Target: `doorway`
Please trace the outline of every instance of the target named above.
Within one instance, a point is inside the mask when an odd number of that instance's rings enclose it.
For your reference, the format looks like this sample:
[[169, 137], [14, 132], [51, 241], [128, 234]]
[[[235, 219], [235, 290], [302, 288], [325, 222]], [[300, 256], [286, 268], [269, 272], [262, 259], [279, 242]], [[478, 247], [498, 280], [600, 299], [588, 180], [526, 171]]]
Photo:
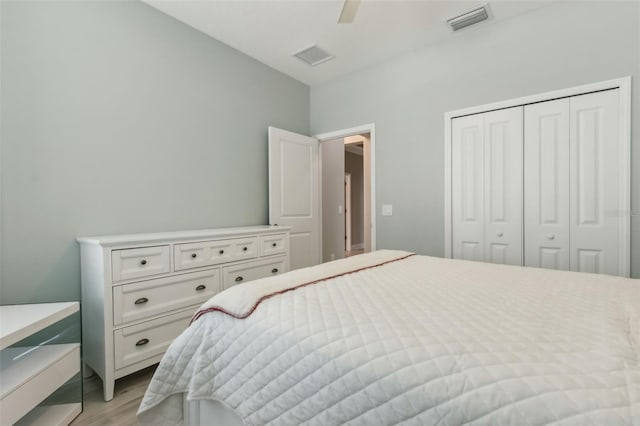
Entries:
[[350, 137], [344, 138], [344, 148], [345, 190], [344, 194], [345, 200], [345, 257], [348, 257], [359, 254], [364, 253], [365, 228], [364, 222], [364, 136], [359, 135]]
[[375, 217], [374, 200], [372, 132], [372, 127], [370, 131], [347, 131], [318, 136], [320, 143], [322, 224], [322, 257], [324, 262], [368, 252], [375, 250]]
[[[287, 226], [290, 231], [290, 269], [297, 269], [345, 257], [345, 227], [344, 208], [345, 204], [344, 183], [345, 140], [358, 137], [362, 140], [364, 184], [363, 197], [364, 235], [363, 252], [376, 251], [375, 200], [375, 124], [361, 126], [318, 135], [311, 137], [270, 126], [268, 130], [269, 196], [269, 224], [275, 226]], [[327, 188], [332, 188], [333, 198], [323, 200]]]

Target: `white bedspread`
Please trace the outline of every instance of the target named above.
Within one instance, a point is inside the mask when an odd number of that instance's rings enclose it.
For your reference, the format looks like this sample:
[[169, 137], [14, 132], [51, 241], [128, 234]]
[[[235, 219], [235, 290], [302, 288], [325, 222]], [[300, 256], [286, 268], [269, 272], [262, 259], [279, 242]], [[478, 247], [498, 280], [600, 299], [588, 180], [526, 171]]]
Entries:
[[[332, 425], [346, 423], [364, 425], [394, 424], [439, 425], [485, 424], [490, 425], [640, 425], [640, 281], [600, 275], [494, 265], [421, 256], [413, 257], [313, 284], [266, 299], [244, 320], [217, 311], [203, 314], [170, 347], [153, 378], [138, 413], [142, 424], [181, 424], [183, 392], [190, 399], [215, 399], [232, 408], [249, 424], [297, 425], [302, 424]], [[261, 286], [273, 288], [273, 278], [244, 284], [252, 295]], [[381, 255], [374, 253], [339, 262], [358, 262]], [[314, 274], [314, 267], [297, 273], [303, 281]], [[404, 252], [386, 252], [385, 256], [405, 256]], [[235, 295], [229, 304], [240, 303]]]

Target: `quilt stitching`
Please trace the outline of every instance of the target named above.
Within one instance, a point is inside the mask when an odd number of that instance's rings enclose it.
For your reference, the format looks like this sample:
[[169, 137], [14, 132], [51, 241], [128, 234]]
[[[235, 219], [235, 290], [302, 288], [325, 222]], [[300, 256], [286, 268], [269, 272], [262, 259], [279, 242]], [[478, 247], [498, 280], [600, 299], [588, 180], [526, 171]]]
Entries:
[[610, 424], [640, 426], [640, 369], [637, 350], [629, 342], [629, 300], [640, 300], [640, 285], [632, 280], [567, 273], [562, 274], [417, 256], [399, 262], [336, 278], [340, 285], [313, 285], [266, 300], [249, 318], [238, 320], [218, 312], [202, 317], [174, 342], [157, 371], [141, 407], [141, 422], [172, 425], [179, 407], [166, 396], [183, 392], [191, 398], [216, 398], [236, 410], [247, 424], [386, 424], [431, 424], [450, 425], [473, 424]]

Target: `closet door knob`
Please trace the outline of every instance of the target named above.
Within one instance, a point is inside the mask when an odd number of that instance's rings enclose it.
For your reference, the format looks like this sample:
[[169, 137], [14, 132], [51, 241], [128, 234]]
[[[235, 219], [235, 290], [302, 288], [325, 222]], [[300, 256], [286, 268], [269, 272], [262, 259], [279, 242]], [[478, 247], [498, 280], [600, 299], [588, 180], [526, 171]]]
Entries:
[[546, 235], [547, 239], [549, 240], [553, 240], [555, 239], [555, 235], [550, 233]]
[[243, 247], [243, 251], [247, 252], [246, 251], [249, 249], [247, 247]]
[[206, 286], [204, 285], [198, 285], [195, 290], [197, 291], [201, 291], [206, 289]]
[[502, 237], [503, 236], [503, 232], [498, 232], [497, 235], [498, 237]]
[[196, 258], [197, 256], [197, 254], [196, 253], [192, 253], [191, 256], [192, 258]]
[[135, 305], [139, 305], [144, 304], [148, 302], [148, 298], [144, 297], [137, 299], [134, 303]]
[[221, 255], [224, 254], [224, 250], [219, 250], [219, 254]]
[[270, 271], [275, 274], [276, 273], [278, 272], [278, 269], [276, 268], [274, 268]]
[[239, 276], [236, 278], [235, 279], [236, 282], [240, 282], [243, 281], [243, 277], [241, 276]]
[[276, 247], [278, 245], [276, 243], [272, 243], [272, 247]]
[[145, 265], [147, 264], [147, 260], [144, 259], [140, 261], [140, 264], [144, 266]]
[[149, 339], [145, 338], [142, 339], [136, 342], [136, 346], [143, 346], [149, 343]]

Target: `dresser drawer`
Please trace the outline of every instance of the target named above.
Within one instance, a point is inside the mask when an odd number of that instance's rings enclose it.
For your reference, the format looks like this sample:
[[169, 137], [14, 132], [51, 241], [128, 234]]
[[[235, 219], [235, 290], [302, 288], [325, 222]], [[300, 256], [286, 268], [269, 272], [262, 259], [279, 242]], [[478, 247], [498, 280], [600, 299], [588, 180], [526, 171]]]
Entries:
[[113, 307], [114, 325], [141, 319], [173, 310], [197, 304], [201, 304], [221, 290], [219, 269], [216, 269], [133, 283], [113, 287]]
[[288, 241], [287, 234], [277, 234], [273, 235], [268, 235], [260, 236], [259, 247], [260, 245], [260, 256], [267, 256], [286, 253], [287, 249]]
[[176, 271], [208, 266], [240, 260], [254, 258], [258, 256], [258, 250], [257, 237], [244, 238], [210, 241], [192, 243], [178, 244], [174, 245], [175, 266]]
[[137, 278], [156, 275], [170, 272], [170, 245], [159, 246], [129, 249], [113, 250], [111, 254], [112, 256], [112, 276], [114, 282], [122, 281]]
[[286, 256], [280, 256], [280, 257], [252, 262], [248, 262], [243, 264], [225, 267], [222, 270], [223, 284], [224, 290], [234, 285], [279, 274], [285, 272], [285, 268]]
[[165, 317], [120, 329], [114, 331], [114, 340], [115, 368], [120, 369], [164, 353], [168, 347], [179, 334], [186, 329], [196, 309], [176, 313]]

